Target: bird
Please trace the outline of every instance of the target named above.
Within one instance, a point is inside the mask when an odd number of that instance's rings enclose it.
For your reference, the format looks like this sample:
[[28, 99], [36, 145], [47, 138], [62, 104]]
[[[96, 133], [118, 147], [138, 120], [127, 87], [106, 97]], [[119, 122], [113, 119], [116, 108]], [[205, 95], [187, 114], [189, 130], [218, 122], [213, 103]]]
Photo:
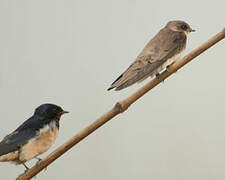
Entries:
[[148, 43], [137, 57], [133, 63], [115, 80], [107, 90], [111, 90], [111, 89], [115, 88], [115, 90], [121, 90], [137, 82], [141, 82], [150, 76], [158, 76], [161, 71], [176, 61], [181, 55], [186, 48], [187, 36], [190, 32], [194, 32], [195, 30], [191, 28], [189, 24], [183, 21], [179, 20], [175, 20], [173, 21], [169, 21], [164, 28], [161, 29]]
[[59, 123], [60, 119], [63, 114], [68, 113], [68, 111], [64, 111], [60, 106], [53, 104], [43, 104], [36, 108], [33, 115], [29, 119], [24, 122], [14, 131], [8, 135], [4, 137], [0, 144], [0, 162], [11, 162], [17, 164], [23, 164], [27, 171], [29, 168], [24, 163], [34, 158], [41, 160], [37, 156], [47, 151], [52, 145], [55, 141], [57, 137], [59, 129]]

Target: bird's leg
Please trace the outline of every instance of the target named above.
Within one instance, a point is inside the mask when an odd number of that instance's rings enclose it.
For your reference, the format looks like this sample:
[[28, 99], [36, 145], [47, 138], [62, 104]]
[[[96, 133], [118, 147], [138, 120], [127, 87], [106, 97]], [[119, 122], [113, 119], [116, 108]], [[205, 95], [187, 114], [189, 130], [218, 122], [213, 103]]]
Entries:
[[27, 164], [23, 163], [22, 163], [25, 168], [26, 168], [25, 172], [30, 169], [25, 165]]

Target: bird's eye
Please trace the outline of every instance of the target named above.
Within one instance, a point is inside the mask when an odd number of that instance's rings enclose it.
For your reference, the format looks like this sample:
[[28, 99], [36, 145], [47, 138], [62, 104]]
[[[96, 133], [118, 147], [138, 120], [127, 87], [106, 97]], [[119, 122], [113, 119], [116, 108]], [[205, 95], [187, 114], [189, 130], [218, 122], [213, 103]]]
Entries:
[[182, 26], [181, 24], [181, 29], [183, 30], [187, 30], [188, 26], [187, 28], [187, 25], [183, 24]]

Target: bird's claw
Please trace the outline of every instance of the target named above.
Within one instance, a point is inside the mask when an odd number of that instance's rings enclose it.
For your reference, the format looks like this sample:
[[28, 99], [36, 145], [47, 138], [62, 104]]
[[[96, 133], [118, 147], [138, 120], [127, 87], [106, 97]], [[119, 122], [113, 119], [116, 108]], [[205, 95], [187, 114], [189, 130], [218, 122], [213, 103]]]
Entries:
[[159, 78], [160, 73], [156, 73], [155, 76], [158, 80]]
[[38, 160], [38, 162], [42, 160], [41, 158], [36, 157], [34, 158]]
[[[166, 66], [166, 71], [170, 73], [172, 73], [172, 71], [168, 70], [170, 69], [168, 68], [176, 62], [171, 63], [171, 64]], [[173, 72], [175, 73], [178, 71]]]
[[172, 65], [167, 65], [166, 67], [166, 71], [170, 73], [171, 73], [171, 70], [170, 72], [169, 67]]
[[34, 158], [38, 160], [36, 163], [37, 164], [39, 164], [42, 159], [37, 157]]
[[[159, 81], [159, 77], [160, 73], [156, 73], [155, 76]], [[161, 82], [164, 83], [164, 80]]]
[[[37, 157], [34, 158], [38, 160], [36, 164], [36, 165], [39, 164], [42, 159]], [[47, 166], [44, 170], [45, 172], [47, 170]]]

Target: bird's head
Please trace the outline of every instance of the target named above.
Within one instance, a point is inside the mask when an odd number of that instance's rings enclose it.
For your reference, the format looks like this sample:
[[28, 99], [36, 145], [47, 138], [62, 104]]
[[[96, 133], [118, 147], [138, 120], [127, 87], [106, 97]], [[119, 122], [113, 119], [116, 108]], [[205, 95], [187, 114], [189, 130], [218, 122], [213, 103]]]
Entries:
[[66, 113], [70, 113], [68, 111], [64, 111], [61, 107], [53, 104], [43, 104], [41, 105], [35, 109], [34, 115], [37, 115], [39, 118], [44, 120], [45, 119], [49, 119], [58, 118], [56, 119], [60, 120], [61, 116]]
[[168, 28], [172, 30], [173, 31], [184, 32], [185, 34], [189, 34], [190, 32], [194, 32], [195, 30], [190, 27], [190, 25], [183, 21], [177, 20], [175, 21], [169, 21], [166, 26]]

